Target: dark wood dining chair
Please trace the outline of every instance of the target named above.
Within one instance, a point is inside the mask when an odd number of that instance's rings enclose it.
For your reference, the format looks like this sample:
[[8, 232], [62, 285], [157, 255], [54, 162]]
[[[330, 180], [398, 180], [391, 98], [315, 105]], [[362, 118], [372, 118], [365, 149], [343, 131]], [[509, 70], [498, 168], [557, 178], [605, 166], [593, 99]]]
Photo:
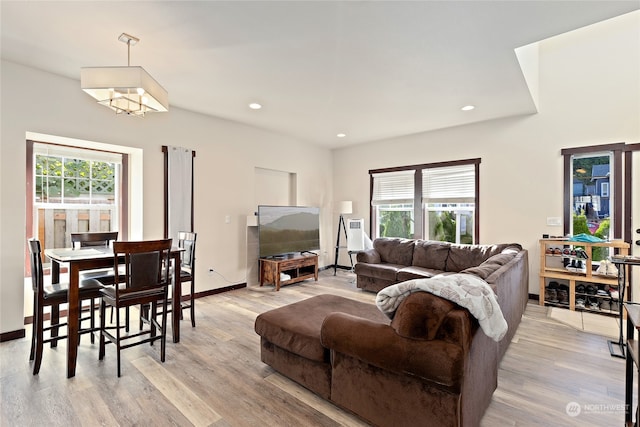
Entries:
[[[36, 239], [28, 239], [28, 245], [29, 249], [32, 281], [32, 288], [34, 293], [33, 306], [33, 321], [30, 356], [29, 360], [35, 360], [33, 368], [33, 375], [38, 375], [41, 365], [44, 343], [51, 343], [52, 348], [57, 345], [58, 340], [66, 339], [68, 335], [59, 335], [59, 329], [67, 325], [67, 322], [60, 322], [59, 308], [60, 304], [68, 303], [68, 283], [60, 283], [48, 285], [44, 283], [41, 242]], [[100, 290], [104, 287], [98, 282], [91, 280], [90, 281], [82, 280], [79, 285], [80, 301], [92, 300], [101, 296]], [[81, 327], [83, 318], [80, 321], [79, 334], [92, 333], [96, 331], [93, 322], [90, 328], [85, 329]], [[45, 326], [44, 311], [45, 307], [50, 307], [51, 312], [49, 326]], [[44, 338], [45, 332], [49, 332], [49, 338]]]
[[[118, 234], [117, 230], [112, 232], [84, 232], [70, 233], [71, 243], [73, 248], [104, 247], [110, 246], [118, 238]], [[93, 278], [98, 280], [103, 284], [108, 285], [112, 285], [116, 282], [111, 268], [107, 269], [102, 269], [83, 271], [81, 273], [81, 278]]]
[[[118, 231], [111, 231], [107, 232], [78, 232], [70, 233], [71, 244], [73, 248], [109, 247], [118, 237]], [[95, 279], [104, 285], [115, 285], [116, 281], [111, 268], [103, 269], [87, 270], [80, 272], [80, 280], [89, 279]], [[94, 318], [93, 309], [95, 306], [95, 301], [91, 299], [91, 312], [90, 317], [92, 329], [94, 326]], [[129, 310], [126, 310], [126, 316], [125, 327], [127, 332], [129, 327]], [[94, 343], [94, 337], [92, 333], [91, 338], [91, 343]], [[113, 319], [113, 310], [111, 313], [111, 319]]]
[[[124, 267], [123, 286], [106, 287], [101, 290], [102, 298], [100, 309], [100, 332], [99, 361], [104, 359], [106, 342], [115, 343], [117, 356], [117, 376], [121, 377], [121, 350], [146, 343], [152, 344], [159, 339], [161, 343], [160, 356], [161, 362], [165, 360], [168, 288], [170, 281], [170, 274], [169, 270], [172, 239], [131, 242], [114, 242], [114, 276]], [[150, 304], [149, 328], [141, 327], [139, 332], [121, 334], [119, 308]], [[116, 323], [112, 334], [106, 325], [105, 311], [107, 306], [114, 307], [116, 314]], [[162, 304], [162, 311], [161, 322], [157, 321], [158, 304]]]
[[[180, 303], [180, 319], [183, 320], [183, 311], [189, 308], [192, 327], [195, 327], [195, 263], [196, 243], [197, 233], [191, 232], [178, 232], [178, 247], [185, 250], [181, 253], [181, 261], [179, 281], [182, 283], [190, 282], [189, 295], [183, 294]], [[140, 321], [140, 325], [148, 319], [149, 309], [148, 305], [141, 308], [142, 315]], [[168, 303], [168, 312], [171, 313], [173, 304], [171, 297]], [[174, 274], [175, 266], [171, 270], [172, 275]], [[159, 311], [157, 314], [161, 314]]]
[[195, 327], [195, 279], [196, 241], [197, 233], [193, 232], [179, 232], [178, 242], [178, 246], [185, 250], [181, 253], [180, 282], [183, 283], [190, 282], [190, 290], [187, 301], [181, 300], [181, 320], [183, 311], [186, 309], [190, 309], [190, 316], [192, 327]]

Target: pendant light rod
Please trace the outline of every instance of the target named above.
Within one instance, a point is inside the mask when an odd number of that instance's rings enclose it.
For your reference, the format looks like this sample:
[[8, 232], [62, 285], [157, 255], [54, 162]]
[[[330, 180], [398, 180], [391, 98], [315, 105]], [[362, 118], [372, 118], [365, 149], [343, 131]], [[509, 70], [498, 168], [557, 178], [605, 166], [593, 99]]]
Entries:
[[130, 50], [131, 46], [136, 44], [138, 43], [140, 39], [134, 36], [130, 35], [126, 33], [122, 33], [118, 38], [118, 40], [122, 42], [127, 44], [128, 53], [127, 66], [130, 66]]

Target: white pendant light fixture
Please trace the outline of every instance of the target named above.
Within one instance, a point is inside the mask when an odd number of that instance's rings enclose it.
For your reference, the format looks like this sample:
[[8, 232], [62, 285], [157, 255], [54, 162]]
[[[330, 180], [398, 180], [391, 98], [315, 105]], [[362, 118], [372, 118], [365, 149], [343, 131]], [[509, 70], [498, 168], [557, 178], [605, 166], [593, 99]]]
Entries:
[[130, 47], [140, 41], [136, 37], [123, 33], [117, 40], [127, 44], [128, 56], [127, 66], [101, 67], [87, 67], [81, 68], [81, 89], [94, 98], [101, 104], [113, 109], [117, 114], [133, 115], [142, 117], [149, 112], [168, 112], [168, 92], [140, 66], [130, 66]]

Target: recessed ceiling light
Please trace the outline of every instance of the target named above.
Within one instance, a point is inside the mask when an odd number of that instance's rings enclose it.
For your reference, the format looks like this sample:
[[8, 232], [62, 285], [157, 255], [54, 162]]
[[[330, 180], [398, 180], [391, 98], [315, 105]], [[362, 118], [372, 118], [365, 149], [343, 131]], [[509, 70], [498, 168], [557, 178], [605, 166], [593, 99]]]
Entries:
[[254, 102], [249, 104], [249, 108], [254, 110], [258, 110], [262, 108], [262, 105]]
[[462, 111], [470, 111], [476, 108], [474, 107], [476, 106], [471, 105], [467, 105], [463, 107], [462, 106]]
[[338, 138], [342, 138], [346, 137], [346, 134], [345, 133], [339, 133], [336, 135]]

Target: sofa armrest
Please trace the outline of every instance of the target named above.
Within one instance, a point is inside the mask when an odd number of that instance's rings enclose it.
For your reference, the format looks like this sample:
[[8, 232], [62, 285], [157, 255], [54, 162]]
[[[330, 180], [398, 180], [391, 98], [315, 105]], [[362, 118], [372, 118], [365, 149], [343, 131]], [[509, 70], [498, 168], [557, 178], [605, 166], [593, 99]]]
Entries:
[[369, 249], [367, 250], [358, 252], [356, 258], [357, 262], [363, 263], [376, 264], [381, 264], [381, 258], [379, 252], [375, 249]]
[[321, 329], [321, 341], [323, 346], [333, 351], [345, 354], [382, 369], [401, 374], [410, 374], [438, 384], [456, 389], [460, 386], [464, 368], [464, 352], [461, 346], [438, 339], [432, 340], [410, 339], [399, 336], [391, 326], [344, 313], [330, 313], [325, 319]]

